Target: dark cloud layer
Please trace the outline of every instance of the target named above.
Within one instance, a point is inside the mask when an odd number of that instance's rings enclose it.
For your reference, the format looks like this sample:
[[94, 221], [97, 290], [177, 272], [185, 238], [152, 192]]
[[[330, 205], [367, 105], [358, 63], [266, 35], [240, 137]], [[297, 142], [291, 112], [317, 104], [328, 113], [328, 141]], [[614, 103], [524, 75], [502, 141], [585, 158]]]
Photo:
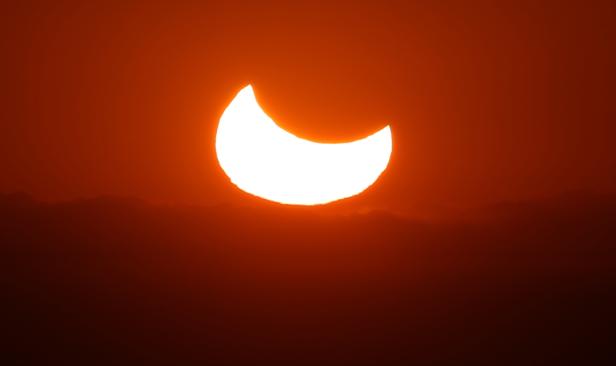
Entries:
[[594, 364], [609, 355], [614, 340], [616, 274], [616, 199], [579, 194], [542, 201], [498, 205], [471, 219], [446, 222], [417, 222], [383, 212], [349, 215], [325, 215], [314, 210], [266, 207], [204, 207], [154, 206], [137, 201], [105, 198], [47, 205], [19, 195], [0, 196], [0, 281], [2, 285], [3, 332], [7, 337], [2, 354], [27, 365], [53, 364], [269, 365], [534, 364]]

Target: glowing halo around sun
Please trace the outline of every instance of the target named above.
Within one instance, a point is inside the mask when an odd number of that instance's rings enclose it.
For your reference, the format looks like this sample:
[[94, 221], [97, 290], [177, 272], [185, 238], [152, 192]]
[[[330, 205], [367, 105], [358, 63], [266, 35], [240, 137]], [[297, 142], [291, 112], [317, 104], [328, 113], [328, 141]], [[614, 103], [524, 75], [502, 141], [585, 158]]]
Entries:
[[258, 105], [252, 87], [248, 85], [240, 91], [221, 116], [216, 135], [216, 151], [219, 164], [232, 183], [244, 191], [259, 197], [284, 204], [311, 205], [323, 204], [359, 194], [375, 182], [388, 165], [392, 149], [392, 138], [389, 126], [365, 138], [345, 143], [319, 143], [300, 138], [280, 128]]

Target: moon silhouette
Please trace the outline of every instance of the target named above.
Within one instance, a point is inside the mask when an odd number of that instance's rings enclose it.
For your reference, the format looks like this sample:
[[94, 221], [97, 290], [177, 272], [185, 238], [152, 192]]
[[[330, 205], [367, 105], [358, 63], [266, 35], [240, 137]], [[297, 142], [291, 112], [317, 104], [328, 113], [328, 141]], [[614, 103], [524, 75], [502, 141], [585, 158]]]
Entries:
[[220, 165], [233, 184], [248, 193], [269, 200], [285, 204], [306, 205], [314, 205], [327, 203], [359, 194], [375, 182], [388, 165], [392, 149], [392, 139], [390, 127], [386, 126], [378, 132], [359, 140], [343, 143], [319, 143], [300, 138], [279, 127], [261, 108], [257, 102], [252, 88], [249, 84], [239, 92], [221, 116], [216, 135], [216, 153]]

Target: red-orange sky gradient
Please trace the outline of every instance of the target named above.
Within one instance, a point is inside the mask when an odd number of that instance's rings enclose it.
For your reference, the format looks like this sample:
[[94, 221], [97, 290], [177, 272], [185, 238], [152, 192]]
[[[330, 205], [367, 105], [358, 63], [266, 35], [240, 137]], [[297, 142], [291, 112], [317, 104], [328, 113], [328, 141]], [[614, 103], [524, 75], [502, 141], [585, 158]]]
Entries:
[[313, 1], [205, 2], [189, 5], [153, 2], [135, 4], [24, 2], [4, 6], [0, 23], [1, 81], [0, 192], [25, 191], [42, 199], [57, 200], [106, 194], [138, 197], [152, 201], [199, 204], [238, 203], [249, 197], [232, 186], [219, 168], [214, 151], [214, 136], [220, 114], [240, 88], [251, 82], [264, 109], [286, 129], [305, 138], [323, 141], [345, 141], [361, 138], [391, 123], [395, 150], [388, 169], [374, 188], [341, 204], [390, 209], [415, 214], [431, 214], [505, 200], [549, 195], [580, 188], [610, 193], [616, 191], [616, 129], [614, 109], [616, 14], [613, 1], [538, 2], [534, 1], [432, 3], [399, 1], [317, 3]]

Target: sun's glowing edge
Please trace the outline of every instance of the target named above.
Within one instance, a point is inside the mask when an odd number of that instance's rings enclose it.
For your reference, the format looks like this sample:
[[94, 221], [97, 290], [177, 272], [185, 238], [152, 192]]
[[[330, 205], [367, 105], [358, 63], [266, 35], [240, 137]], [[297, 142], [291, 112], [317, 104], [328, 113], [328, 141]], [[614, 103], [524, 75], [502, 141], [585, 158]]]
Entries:
[[216, 151], [219, 164], [232, 183], [244, 191], [265, 199], [285, 204], [308, 205], [324, 204], [357, 195], [372, 185], [387, 167], [392, 151], [392, 140], [391, 127], [387, 126], [373, 134], [355, 141], [342, 143], [319, 143], [301, 138], [280, 128], [259, 106], [251, 86], [249, 84], [239, 92], [221, 116], [216, 136]]

